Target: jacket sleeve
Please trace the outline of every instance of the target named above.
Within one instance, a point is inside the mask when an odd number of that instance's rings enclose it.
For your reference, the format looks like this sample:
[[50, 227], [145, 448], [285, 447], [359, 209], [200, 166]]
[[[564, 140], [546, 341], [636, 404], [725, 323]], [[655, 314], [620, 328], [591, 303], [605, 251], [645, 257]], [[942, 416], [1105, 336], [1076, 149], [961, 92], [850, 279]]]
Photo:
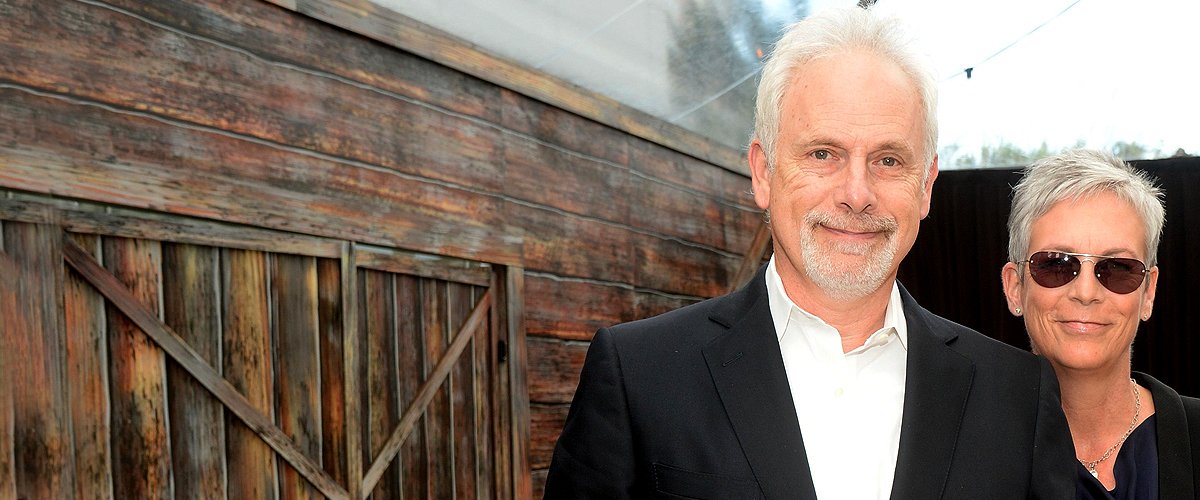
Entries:
[[620, 361], [612, 334], [608, 329], [602, 329], [594, 336], [581, 372], [579, 383], [562, 432], [556, 444], [545, 487], [544, 499], [589, 499], [594, 498], [617, 499], [634, 497], [637, 463], [633, 454], [633, 438], [631, 432], [630, 419]]
[[1076, 470], [1075, 466], [1077, 462], [1073, 443], [1065, 416], [1062, 410], [1059, 386], [1051, 365], [1040, 355], [1037, 359], [1040, 367], [1039, 401], [1036, 426], [1032, 467], [1030, 498], [1048, 500], [1075, 498]]

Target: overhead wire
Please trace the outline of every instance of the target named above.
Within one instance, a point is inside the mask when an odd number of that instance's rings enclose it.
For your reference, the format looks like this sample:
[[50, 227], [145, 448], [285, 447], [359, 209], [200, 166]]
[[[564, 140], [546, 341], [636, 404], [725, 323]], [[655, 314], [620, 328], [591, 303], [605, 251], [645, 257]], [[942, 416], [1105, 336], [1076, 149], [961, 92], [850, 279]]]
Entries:
[[959, 75], [964, 74], [970, 79], [975, 69], [985, 63], [1011, 48], [1042, 28], [1054, 21], [1081, 2], [1083, 0], [1075, 0], [1055, 15], [1035, 27], [1031, 30], [1002, 48], [972, 66], [959, 70], [943, 79], [943, 81], [947, 81]]

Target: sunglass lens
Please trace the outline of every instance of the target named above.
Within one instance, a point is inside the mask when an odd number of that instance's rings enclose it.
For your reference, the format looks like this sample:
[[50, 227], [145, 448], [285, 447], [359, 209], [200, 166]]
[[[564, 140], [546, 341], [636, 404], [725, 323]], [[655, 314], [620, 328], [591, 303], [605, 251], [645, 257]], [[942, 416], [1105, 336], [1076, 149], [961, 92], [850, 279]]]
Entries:
[[1145, 267], [1143, 263], [1135, 259], [1121, 258], [1110, 258], [1103, 260], [1096, 264], [1096, 271], [1099, 281], [1112, 292], [1120, 294], [1127, 294], [1136, 290], [1143, 283]]
[[1030, 273], [1036, 283], [1047, 288], [1054, 288], [1062, 286], [1070, 282], [1079, 272], [1081, 265], [1078, 259], [1068, 254], [1060, 252], [1036, 252], [1030, 258]]

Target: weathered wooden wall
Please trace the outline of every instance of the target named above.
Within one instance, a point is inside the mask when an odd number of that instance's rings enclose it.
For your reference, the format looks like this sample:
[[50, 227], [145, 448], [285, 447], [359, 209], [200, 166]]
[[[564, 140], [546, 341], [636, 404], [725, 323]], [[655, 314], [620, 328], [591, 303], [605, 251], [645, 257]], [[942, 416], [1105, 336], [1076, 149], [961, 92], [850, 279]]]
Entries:
[[[529, 460], [535, 496], [565, 414], [589, 338], [597, 327], [651, 315], [724, 292], [752, 239], [758, 221], [744, 176], [286, 9], [262, 1], [0, 0], [0, 187], [57, 196], [523, 267], [528, 386]], [[137, 347], [113, 344], [113, 353]], [[7, 484], [0, 466], [0, 495]]]

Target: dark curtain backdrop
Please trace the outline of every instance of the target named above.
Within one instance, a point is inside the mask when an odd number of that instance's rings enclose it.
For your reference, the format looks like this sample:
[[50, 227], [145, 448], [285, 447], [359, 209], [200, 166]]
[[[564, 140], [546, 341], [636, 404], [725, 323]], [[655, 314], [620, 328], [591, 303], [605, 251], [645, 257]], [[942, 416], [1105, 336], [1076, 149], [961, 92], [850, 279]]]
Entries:
[[[1030, 346], [1021, 320], [1007, 313], [999, 273], [1006, 260], [1007, 232], [1005, 227], [1011, 202], [1011, 186], [1020, 179], [1020, 169], [942, 171], [935, 184], [930, 216], [923, 222], [916, 244], [900, 268], [899, 279], [923, 306], [936, 313], [1015, 346], [1026, 349]], [[1141, 325], [1134, 344], [1133, 370], [1147, 372], [1185, 395], [1200, 396], [1200, 369], [1194, 361], [1200, 353], [1200, 341], [1188, 314], [1200, 309], [1200, 296], [1196, 292], [1200, 283], [1200, 198], [1200, 158], [1190, 157], [1137, 162], [1133, 164], [1157, 178], [1166, 195], [1166, 224], [1158, 254], [1160, 273], [1153, 317]]]

